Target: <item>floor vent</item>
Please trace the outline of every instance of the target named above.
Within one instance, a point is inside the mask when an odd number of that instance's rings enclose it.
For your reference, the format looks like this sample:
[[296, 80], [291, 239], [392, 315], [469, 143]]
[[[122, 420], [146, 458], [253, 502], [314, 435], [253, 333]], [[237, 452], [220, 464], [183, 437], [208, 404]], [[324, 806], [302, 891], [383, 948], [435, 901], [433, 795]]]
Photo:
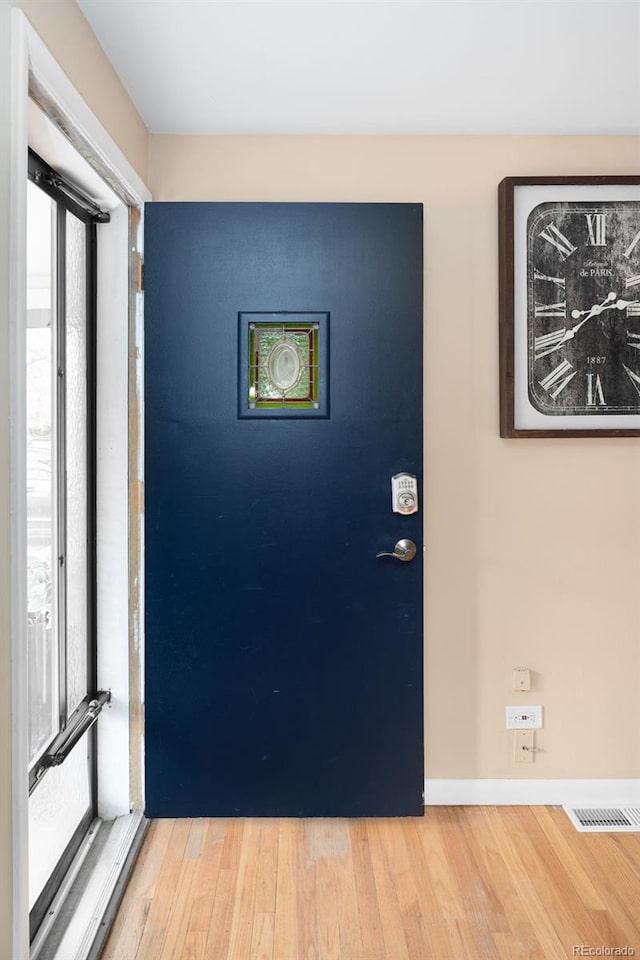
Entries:
[[581, 808], [564, 806], [563, 808], [578, 831], [583, 832], [640, 832], [640, 807], [593, 808]]

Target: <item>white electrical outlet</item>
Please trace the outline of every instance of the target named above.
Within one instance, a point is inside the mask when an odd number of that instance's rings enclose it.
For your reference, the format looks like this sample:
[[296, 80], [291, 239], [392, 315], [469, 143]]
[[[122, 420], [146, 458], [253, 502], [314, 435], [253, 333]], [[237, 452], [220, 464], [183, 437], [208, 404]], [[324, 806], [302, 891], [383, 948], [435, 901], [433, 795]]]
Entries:
[[523, 706], [506, 706], [506, 725], [507, 729], [538, 729], [542, 728], [542, 706]]

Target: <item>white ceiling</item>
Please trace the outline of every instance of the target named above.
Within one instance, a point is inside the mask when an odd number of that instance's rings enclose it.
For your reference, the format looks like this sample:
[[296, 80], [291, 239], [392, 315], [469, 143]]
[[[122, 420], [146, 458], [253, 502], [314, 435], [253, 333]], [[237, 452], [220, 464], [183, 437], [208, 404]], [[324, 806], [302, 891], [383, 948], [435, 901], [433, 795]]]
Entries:
[[111, 0], [77, 0], [151, 132], [208, 134], [479, 133], [640, 134], [640, 0], [113, 0]]

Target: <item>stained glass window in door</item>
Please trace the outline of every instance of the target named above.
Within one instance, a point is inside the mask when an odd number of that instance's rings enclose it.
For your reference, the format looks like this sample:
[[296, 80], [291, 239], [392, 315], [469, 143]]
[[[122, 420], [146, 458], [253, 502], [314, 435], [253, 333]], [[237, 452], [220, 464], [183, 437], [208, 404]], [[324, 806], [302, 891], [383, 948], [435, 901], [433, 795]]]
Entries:
[[249, 347], [248, 354], [249, 374], [248, 381], [250, 409], [318, 409], [320, 404], [320, 331], [318, 323], [282, 322], [251, 322], [249, 326]]

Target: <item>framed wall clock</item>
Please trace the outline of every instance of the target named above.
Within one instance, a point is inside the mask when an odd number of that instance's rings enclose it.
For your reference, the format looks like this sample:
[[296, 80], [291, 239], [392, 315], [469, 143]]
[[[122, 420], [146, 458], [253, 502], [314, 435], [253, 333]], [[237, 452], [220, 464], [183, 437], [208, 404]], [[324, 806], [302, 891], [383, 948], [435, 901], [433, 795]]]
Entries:
[[500, 408], [500, 436], [515, 437], [640, 436], [640, 177], [631, 176], [583, 177], [506, 178], [499, 184]]

